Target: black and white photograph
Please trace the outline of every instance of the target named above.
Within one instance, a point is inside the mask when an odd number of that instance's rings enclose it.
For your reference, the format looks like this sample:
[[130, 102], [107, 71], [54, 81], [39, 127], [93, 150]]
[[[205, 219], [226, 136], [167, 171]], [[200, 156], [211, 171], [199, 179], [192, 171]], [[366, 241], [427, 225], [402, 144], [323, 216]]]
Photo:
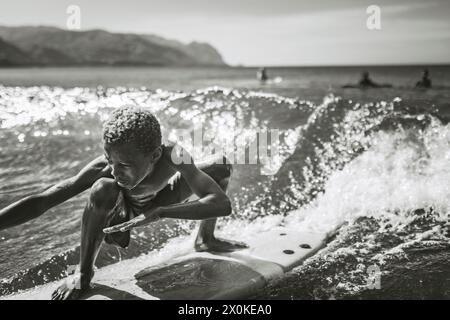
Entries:
[[[220, 315], [270, 316], [278, 300], [450, 300], [450, 0], [225, 0], [34, 0], [0, 0], [0, 300], [178, 300], [171, 312], [188, 318], [210, 318]], [[192, 301], [230, 301], [215, 309]]]

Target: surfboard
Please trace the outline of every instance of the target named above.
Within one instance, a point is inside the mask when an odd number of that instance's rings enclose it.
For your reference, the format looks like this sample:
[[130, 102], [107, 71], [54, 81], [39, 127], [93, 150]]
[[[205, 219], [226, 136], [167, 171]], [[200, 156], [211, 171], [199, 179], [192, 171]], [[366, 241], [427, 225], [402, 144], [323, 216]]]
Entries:
[[[162, 264], [143, 268], [134, 266], [133, 260], [126, 260], [97, 270], [93, 282], [93, 289], [82, 298], [94, 300], [178, 299], [183, 300], [224, 299], [236, 299], [248, 297], [264, 287], [271, 281], [283, 276], [287, 272], [300, 265], [308, 258], [315, 254], [326, 245], [328, 239], [335, 232], [327, 233], [306, 233], [283, 227], [277, 227], [259, 234], [248, 241], [249, 248], [228, 253], [197, 252], [193, 251], [174, 258]], [[50, 299], [52, 292], [60, 285], [58, 281], [3, 298], [8, 299], [32, 300]]]

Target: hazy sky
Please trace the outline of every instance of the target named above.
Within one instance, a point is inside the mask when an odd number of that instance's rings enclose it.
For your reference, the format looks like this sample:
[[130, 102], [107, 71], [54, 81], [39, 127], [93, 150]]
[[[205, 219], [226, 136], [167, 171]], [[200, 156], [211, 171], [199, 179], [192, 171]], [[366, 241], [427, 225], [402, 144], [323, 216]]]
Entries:
[[[65, 11], [70, 4], [77, 5], [81, 8], [81, 30], [97, 28], [118, 32], [150, 33], [184, 42], [197, 41], [210, 43], [218, 49], [227, 63], [234, 65], [319, 65], [439, 63], [450, 63], [450, 0], [324, 0], [320, 1], [302, 0], [130, 0], [125, 1], [105, 0], [0, 0], [0, 25], [50, 25], [65, 28], [68, 15]], [[367, 30], [367, 6], [374, 4], [381, 8], [381, 30]]]

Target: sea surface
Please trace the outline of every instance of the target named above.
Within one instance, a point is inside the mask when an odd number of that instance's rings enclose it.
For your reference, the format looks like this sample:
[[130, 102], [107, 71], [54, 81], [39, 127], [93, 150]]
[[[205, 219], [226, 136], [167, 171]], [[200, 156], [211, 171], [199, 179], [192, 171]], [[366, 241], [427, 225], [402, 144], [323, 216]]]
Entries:
[[[269, 82], [261, 83], [255, 79], [257, 68], [18, 68], [0, 69], [0, 209], [74, 175], [90, 161], [102, 153], [101, 124], [115, 108], [129, 103], [153, 110], [160, 121], [165, 139], [177, 137], [180, 130], [208, 132], [208, 142], [200, 149], [191, 148], [196, 161], [201, 161], [207, 154], [208, 145], [223, 145], [222, 137], [233, 137], [235, 147], [244, 147], [252, 142], [253, 132], [279, 132], [277, 155], [271, 163], [236, 163], [228, 191], [233, 204], [233, 215], [219, 219], [217, 236], [245, 241], [260, 232], [281, 225], [301, 231], [329, 232], [339, 226], [338, 232], [325, 249], [252, 298], [266, 299], [361, 299], [450, 298], [450, 187], [450, 66], [429, 66], [433, 89], [414, 89], [424, 66], [387, 66], [376, 67], [268, 68]], [[24, 225], [0, 231], [0, 296], [66, 277], [69, 267], [78, 263], [81, 218], [88, 190]], [[131, 246], [126, 250], [104, 244], [97, 260], [98, 267], [145, 254], [160, 262], [192, 246], [198, 223], [180, 220], [165, 220], [133, 231]], [[342, 89], [343, 85], [357, 82], [363, 70], [368, 70], [374, 81], [394, 85], [385, 89]]]

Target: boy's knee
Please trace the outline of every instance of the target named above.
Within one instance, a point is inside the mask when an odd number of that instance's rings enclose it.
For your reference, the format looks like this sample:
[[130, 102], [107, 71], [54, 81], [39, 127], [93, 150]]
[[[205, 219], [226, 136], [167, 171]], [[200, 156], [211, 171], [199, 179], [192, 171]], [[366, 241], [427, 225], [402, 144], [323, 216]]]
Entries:
[[101, 178], [95, 182], [91, 188], [89, 200], [95, 207], [106, 208], [108, 209], [114, 206], [119, 192], [119, 188], [113, 179], [109, 178]]

